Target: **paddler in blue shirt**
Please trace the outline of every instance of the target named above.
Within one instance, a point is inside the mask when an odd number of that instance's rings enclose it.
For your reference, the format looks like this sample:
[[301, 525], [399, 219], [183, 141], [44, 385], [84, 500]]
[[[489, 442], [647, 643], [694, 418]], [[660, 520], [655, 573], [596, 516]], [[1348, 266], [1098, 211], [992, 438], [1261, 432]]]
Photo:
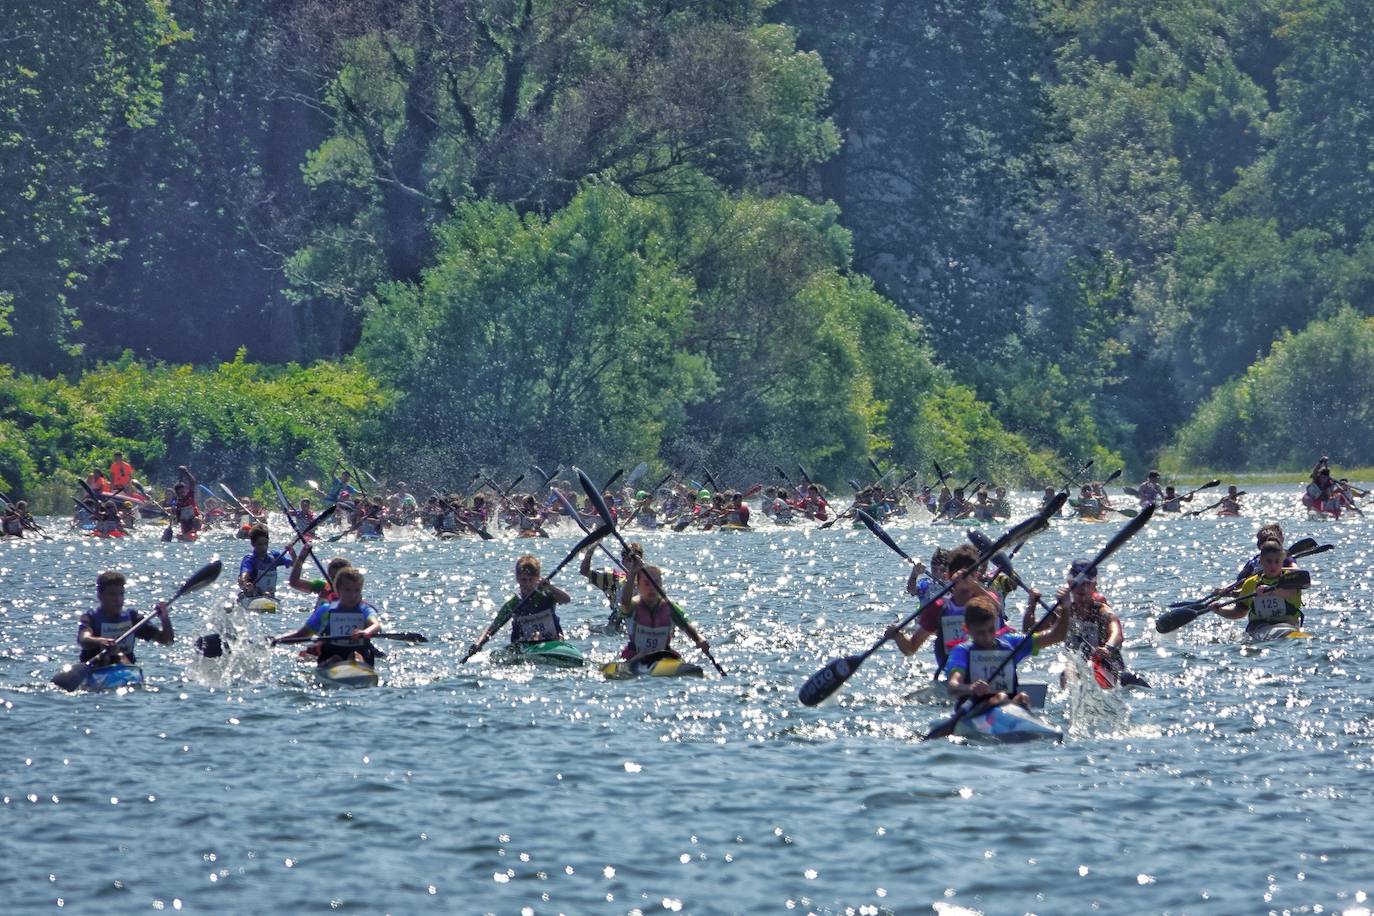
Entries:
[[337, 661], [359, 660], [373, 667], [378, 654], [370, 642], [370, 637], [381, 630], [381, 620], [376, 608], [362, 600], [364, 575], [355, 568], [345, 567], [335, 575], [334, 584], [337, 600], [317, 606], [303, 626], [297, 630], [271, 640], [273, 646], [280, 640], [314, 636], [324, 637], [319, 646], [319, 666], [325, 666]]
[[239, 575], [240, 600], [262, 597], [275, 597], [276, 577], [276, 568], [291, 566], [296, 557], [295, 550], [268, 552], [269, 534], [265, 526], [255, 525], [250, 528], [249, 535], [252, 552], [244, 556], [241, 561]]
[[[986, 707], [1012, 702], [1027, 708], [1030, 704], [1029, 696], [1019, 691], [1016, 665], [1042, 649], [1063, 641], [1068, 631], [1070, 615], [1060, 602], [1055, 605], [1052, 629], [1027, 635], [997, 635], [1000, 624], [997, 606], [993, 600], [983, 595], [970, 600], [965, 607], [965, 626], [970, 639], [951, 648], [944, 670], [950, 695], [962, 699], [970, 696]], [[1032, 592], [1031, 603], [1035, 604], [1039, 594]]]

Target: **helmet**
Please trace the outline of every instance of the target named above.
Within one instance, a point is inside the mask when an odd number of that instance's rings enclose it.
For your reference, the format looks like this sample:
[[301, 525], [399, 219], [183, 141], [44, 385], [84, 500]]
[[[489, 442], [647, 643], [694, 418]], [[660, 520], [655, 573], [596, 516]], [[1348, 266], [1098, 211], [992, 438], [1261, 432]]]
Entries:
[[712, 498], [712, 493], [707, 489], [702, 488], [698, 494], [698, 498], [708, 500]]

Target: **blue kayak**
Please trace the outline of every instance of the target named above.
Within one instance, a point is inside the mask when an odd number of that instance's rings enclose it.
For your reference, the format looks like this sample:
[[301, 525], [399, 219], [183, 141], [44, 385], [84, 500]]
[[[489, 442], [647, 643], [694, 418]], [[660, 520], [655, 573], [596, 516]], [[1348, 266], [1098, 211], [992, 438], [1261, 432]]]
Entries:
[[135, 665], [113, 664], [92, 669], [82, 683], [82, 689], [93, 691], [103, 691], [123, 688], [142, 687], [144, 683], [144, 676], [141, 668]]
[[1057, 729], [1051, 727], [1019, 705], [1005, 703], [998, 706], [965, 716], [955, 725], [954, 734], [967, 739], [986, 742], [1016, 743], [1048, 739], [1062, 741], [1062, 733]]

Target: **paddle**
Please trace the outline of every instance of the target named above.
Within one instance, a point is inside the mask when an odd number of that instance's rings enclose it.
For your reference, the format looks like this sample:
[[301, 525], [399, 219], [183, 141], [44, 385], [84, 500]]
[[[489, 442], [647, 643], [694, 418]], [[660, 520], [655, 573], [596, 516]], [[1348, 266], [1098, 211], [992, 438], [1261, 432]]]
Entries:
[[[1146, 507], [1139, 515], [1128, 522], [1107, 543], [1082, 571], [1069, 584], [1070, 589], [1095, 576], [1097, 567], [1111, 556], [1146, 525], [1154, 514], [1155, 506]], [[960, 705], [949, 719], [933, 728], [921, 740], [951, 735], [958, 723], [980, 704], [975, 702]], [[1019, 654], [1017, 650], [1009, 653], [984, 681], [993, 682], [1002, 671]], [[1028, 634], [1027, 638], [1041, 628], [1053, 611], [1048, 612], [1033, 625]]]
[[256, 524], [260, 524], [264, 522], [245, 507], [230, 488], [224, 483], [220, 481], [219, 485], [221, 489], [229, 498], [232, 504], [240, 511], [246, 515]]
[[1198, 492], [1207, 489], [1219, 486], [1221, 482], [1219, 479], [1214, 479], [1191, 490], [1186, 496], [1181, 498], [1185, 501]]
[[808, 486], [813, 484], [814, 482], [803, 466], [798, 462], [798, 469], [803, 480]]
[[782, 479], [787, 483], [789, 487], [795, 490], [796, 488], [793, 482], [787, 474], [781, 467], [780, 465], [775, 465], [775, 470], [780, 477]]
[[[581, 515], [561, 490], [554, 488], [552, 491], [560, 501], [569, 515], [584, 532], [589, 534], [592, 530], [583, 520]], [[602, 542], [598, 542], [597, 546], [612, 562], [616, 566], [624, 572], [625, 568], [618, 558], [608, 550]]]
[[[1016, 572], [1007, 556], [999, 552], [992, 555], [991, 562], [1014, 583], [1013, 584], [1035, 598], [1035, 602], [1045, 610], [1047, 617], [1053, 608], [1044, 602], [1042, 598], [1025, 584]], [[1115, 663], [1121, 675], [1121, 680], [1124, 684], [1128, 677], [1137, 686], [1149, 687], [1148, 682], [1127, 670], [1124, 659], [1116, 646], [1101, 646], [1115, 656]], [[981, 551], [991, 545], [991, 540], [980, 531], [975, 530], [968, 533], [968, 539]]]
[[[116, 639], [113, 645], [102, 650], [89, 660], [76, 663], [61, 671], [51, 679], [53, 684], [69, 692], [79, 689], [96, 666], [96, 662], [105, 656], [121, 642], [139, 629], [159, 612], [154, 611], [143, 617]], [[222, 561], [216, 560], [205, 565], [191, 575], [165, 604], [169, 607], [182, 596], [205, 587], [215, 581], [222, 571]]]
[[[823, 530], [829, 528], [842, 519], [846, 517], [855, 511], [858, 505], [857, 498], [854, 503], [840, 514], [820, 525], [819, 529]], [[883, 479], [887, 477], [892, 471], [896, 469], [895, 466], [887, 472], [882, 472], [880, 477], [866, 488], [860, 488], [856, 487], [856, 490], [869, 489], [879, 485]], [[904, 485], [916, 476], [917, 472], [913, 472], [897, 484], [896, 490]]]
[[[368, 639], [386, 639], [414, 644], [426, 643], [430, 641], [428, 637], [421, 633], [409, 631], [405, 632], [379, 632], [371, 635]], [[313, 636], [297, 636], [293, 637], [272, 637], [268, 640], [271, 646], [306, 643], [323, 642], [329, 640], [333, 637]]]
[[[331, 504], [320, 513], [303, 529], [297, 529], [292, 522], [292, 527], [296, 532], [296, 537], [284, 548], [278, 552], [280, 556], [285, 556], [296, 544], [301, 542], [320, 524], [337, 510], [337, 504]], [[258, 583], [270, 570], [274, 570], [278, 567], [274, 564], [264, 567], [253, 580], [254, 591]], [[320, 563], [317, 558], [316, 563]]]
[[[307, 532], [318, 522], [319, 516], [311, 522], [309, 527], [304, 531], [297, 525], [288, 499], [276, 476], [269, 467], [264, 466], [264, 470], [275, 493], [284, 514], [291, 528], [298, 535], [298, 540], [302, 540]], [[332, 583], [324, 566], [311, 550], [309, 551], [311, 558], [322, 575], [332, 589]], [[337, 511], [337, 503], [332, 506]]]
[[1247, 495], [1246, 491], [1238, 491], [1234, 497], [1228, 496], [1202, 509], [1191, 511], [1185, 514], [1185, 517], [1190, 517], [1197, 516], [1220, 506], [1229, 498], [1237, 498]]
[[[46, 540], [53, 540], [38, 523], [36, 523], [30, 515], [24, 515], [20, 517], [20, 523], [22, 528], [32, 531], [38, 534]], [[15, 506], [15, 504], [4, 494], [0, 492], [0, 504], [7, 506]], [[16, 506], [15, 512], [19, 512]]]
[[[1286, 549], [1286, 556], [1295, 559], [1301, 558], [1325, 552], [1334, 549], [1335, 544], [1318, 545], [1314, 538], [1306, 537], [1295, 542]], [[1167, 607], [1174, 608], [1203, 606], [1227, 590], [1225, 586], [1214, 590], [1202, 599], [1186, 600], [1171, 602]]]
[[[604, 490], [609, 490], [624, 472], [623, 467], [614, 472], [604, 485]], [[712, 483], [713, 489], [719, 489], [709, 471], [706, 474], [707, 479]]]
[[[598, 542], [608, 534], [613, 532], [613, 526], [608, 523], [596, 529], [577, 542], [565, 558], [549, 573], [542, 577], [545, 581], [550, 581], [570, 562], [589, 546]], [[465, 663], [481, 649], [491, 634], [484, 632], [483, 637], [479, 638], [478, 642], [472, 645], [459, 663]], [[512, 617], [516, 616], [519, 612], [533, 597], [538, 591], [537, 586], [529, 595], [522, 598], [512, 611]]]
[[[629, 551], [629, 546], [615, 527], [614, 519], [599, 491], [585, 473], [578, 468], [574, 467], [575, 472], [584, 491], [605, 523], [602, 527], [609, 529], [609, 533], [615, 536], [625, 550]], [[698, 646], [722, 677], [728, 676], [726, 672], [716, 660], [708, 649]], [[660, 585], [651, 575], [648, 579], [662, 601], [672, 603]]]
[[[855, 673], [865, 660], [888, 640], [886, 634], [864, 652], [834, 659], [810, 677], [799, 691], [799, 700], [803, 705], [814, 706], [829, 697]], [[994, 542], [992, 551], [980, 556], [973, 565], [974, 569], [986, 562], [993, 553], [1030, 534], [1033, 530], [1061, 508], [1066, 496], [1060, 493], [1039, 514], [1032, 516], [1010, 529]], [[903, 550], [872, 517], [860, 509], [856, 514], [873, 533], [897, 554], [914, 565], [915, 561]], [[932, 596], [915, 611], [898, 624], [898, 628], [905, 628], [929, 605], [943, 597], [955, 587], [953, 579]]]
[[[1169, 633], [1218, 608], [1232, 605], [1253, 598], [1253, 594], [1229, 599], [1224, 601], [1176, 608], [1167, 611], [1157, 619], [1155, 627], [1158, 633]], [[1304, 570], [1284, 570], [1272, 589], [1303, 589], [1311, 586], [1310, 572]]]

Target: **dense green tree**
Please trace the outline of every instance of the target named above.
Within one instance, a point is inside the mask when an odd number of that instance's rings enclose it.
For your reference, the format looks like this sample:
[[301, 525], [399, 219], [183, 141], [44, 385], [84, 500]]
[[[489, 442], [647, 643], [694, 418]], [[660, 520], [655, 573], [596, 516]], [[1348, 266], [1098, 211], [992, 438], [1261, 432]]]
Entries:
[[6, 62], [0, 70], [0, 361], [48, 372], [68, 365], [75, 343], [71, 334], [79, 319], [72, 298], [96, 268], [118, 255], [118, 239], [107, 230], [112, 161], [117, 146], [154, 123], [161, 99], [159, 49], [179, 36], [164, 4], [155, 0], [110, 0], [98, 4], [71, 0], [6, 3], [0, 19], [0, 49]]

